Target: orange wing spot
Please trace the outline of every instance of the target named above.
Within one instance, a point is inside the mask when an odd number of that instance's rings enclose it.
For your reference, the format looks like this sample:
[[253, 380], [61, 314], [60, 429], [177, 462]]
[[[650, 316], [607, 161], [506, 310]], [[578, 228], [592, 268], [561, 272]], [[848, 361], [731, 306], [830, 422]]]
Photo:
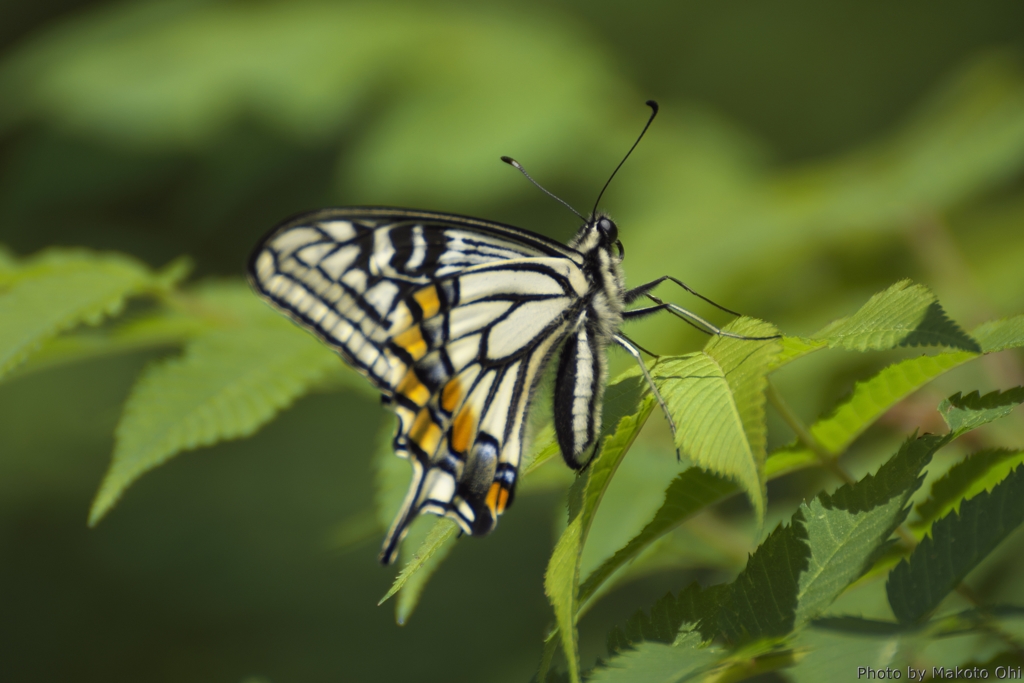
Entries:
[[429, 455], [434, 454], [440, 441], [442, 433], [440, 428], [433, 420], [429, 410], [423, 409], [417, 415], [409, 434], [409, 439], [417, 444], [423, 451]]
[[491, 512], [493, 517], [496, 517], [504, 512], [509, 496], [509, 492], [500, 482], [493, 482], [484, 501]]
[[430, 392], [419, 380], [415, 373], [411, 370], [405, 374], [402, 380], [396, 388], [396, 391], [404, 396], [417, 405], [421, 407], [426, 404], [430, 397]]
[[442, 390], [441, 399], [441, 406], [447, 413], [452, 413], [457, 406], [462, 394], [462, 387], [460, 382], [456, 378], [452, 378], [445, 385]]
[[413, 296], [419, 305], [423, 312], [423, 320], [432, 317], [438, 313], [439, 309], [439, 299], [435, 286], [428, 286], [414, 292]]
[[427, 345], [422, 336], [419, 326], [413, 326], [404, 332], [394, 337], [392, 341], [410, 355], [414, 361], [422, 358], [427, 353]]
[[473, 410], [468, 406], [464, 406], [455, 417], [451, 429], [451, 444], [452, 450], [458, 453], [465, 453], [469, 446], [476, 424], [476, 416]]

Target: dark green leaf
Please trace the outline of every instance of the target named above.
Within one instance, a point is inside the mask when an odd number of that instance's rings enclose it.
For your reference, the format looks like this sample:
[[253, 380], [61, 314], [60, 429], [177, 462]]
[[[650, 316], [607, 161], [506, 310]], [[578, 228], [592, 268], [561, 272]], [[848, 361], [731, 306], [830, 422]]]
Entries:
[[700, 636], [696, 633], [686, 633], [668, 643], [654, 642], [639, 643], [635, 648], [625, 650], [594, 670], [586, 680], [593, 683], [679, 683], [694, 679], [716, 663], [722, 655], [722, 650], [712, 646], [702, 646]]
[[694, 583], [676, 597], [666, 595], [653, 606], [648, 616], [641, 611], [608, 636], [611, 652], [647, 639], [671, 643], [682, 623], [694, 622], [705, 640], [721, 637], [734, 644], [787, 635], [821, 613], [851, 583], [861, 575], [907, 513], [906, 503], [922, 481], [921, 472], [935, 451], [948, 441], [948, 437], [927, 436], [909, 439], [878, 472], [800, 506], [788, 526], [779, 525], [750, 558], [744, 571], [731, 583], [702, 589]]
[[987, 423], [1009, 414], [1015, 406], [1024, 401], [1024, 387], [1017, 387], [1003, 392], [995, 391], [980, 397], [978, 390], [963, 397], [959, 391], [939, 404], [939, 411], [953, 434], [958, 436]]
[[908, 439], [895, 456], [888, 461], [873, 475], [868, 475], [856, 483], [844, 485], [832, 494], [823, 493], [801, 509], [810, 552], [809, 567], [800, 577], [795, 622], [798, 627], [820, 614], [854, 581], [868, 569], [887, 539], [905, 518], [908, 511], [907, 502], [923, 481], [921, 472], [937, 449], [947, 442], [944, 438], [927, 435], [920, 438]]
[[1024, 461], [1024, 451], [1001, 449], [987, 449], [974, 454], [953, 466], [946, 474], [932, 484], [929, 498], [916, 507], [917, 518], [910, 526], [917, 531], [929, 529], [934, 521], [954, 509], [958, 509], [961, 501], [974, 496], [984, 490], [989, 490], [1005, 478], [1011, 470]]
[[1019, 467], [990, 492], [983, 492], [961, 504], [959, 514], [953, 511], [932, 526], [932, 535], [923, 539], [908, 559], [902, 560], [890, 574], [886, 587], [890, 603], [898, 620], [903, 623], [918, 622], [934, 610], [945, 597], [1001, 542], [1024, 521], [1024, 468]]

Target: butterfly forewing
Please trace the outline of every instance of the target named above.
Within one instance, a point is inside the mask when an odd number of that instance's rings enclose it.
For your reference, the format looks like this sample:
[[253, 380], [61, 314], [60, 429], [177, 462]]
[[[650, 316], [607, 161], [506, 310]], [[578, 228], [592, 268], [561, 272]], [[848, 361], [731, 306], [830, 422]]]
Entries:
[[408, 524], [422, 511], [451, 517], [469, 534], [486, 534], [513, 497], [528, 404], [544, 364], [578, 325], [589, 284], [581, 268], [582, 256], [568, 247], [510, 227], [462, 217], [400, 210], [367, 208], [329, 210], [298, 217], [275, 229], [255, 251], [249, 268], [253, 285], [263, 297], [313, 332], [372, 380], [399, 418], [393, 445], [397, 454], [412, 460], [413, 476], [406, 499], [389, 532], [381, 556], [384, 562], [392, 561]]

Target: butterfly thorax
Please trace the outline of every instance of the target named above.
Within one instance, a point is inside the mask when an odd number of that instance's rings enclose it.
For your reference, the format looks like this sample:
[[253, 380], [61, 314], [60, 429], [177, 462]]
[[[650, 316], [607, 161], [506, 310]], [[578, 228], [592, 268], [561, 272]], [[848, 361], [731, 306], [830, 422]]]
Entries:
[[599, 329], [601, 336], [607, 340], [617, 331], [622, 321], [624, 278], [621, 267], [622, 249], [615, 223], [605, 215], [596, 214], [582, 226], [568, 245], [584, 256], [583, 269], [590, 284], [589, 301], [592, 317], [588, 322]]

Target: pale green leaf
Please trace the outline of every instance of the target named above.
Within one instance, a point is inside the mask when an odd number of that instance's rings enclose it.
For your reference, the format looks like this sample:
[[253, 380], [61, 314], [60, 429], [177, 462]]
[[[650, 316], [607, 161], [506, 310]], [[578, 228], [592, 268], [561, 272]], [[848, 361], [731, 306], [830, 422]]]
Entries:
[[990, 353], [1008, 349], [1024, 347], [1024, 313], [1010, 318], [983, 323], [972, 331], [972, 335], [981, 345], [985, 353]]
[[22, 362], [45, 342], [60, 333], [83, 323], [97, 325], [104, 317], [118, 314], [127, 297], [156, 288], [154, 276], [144, 265], [126, 256], [90, 252], [83, 250], [53, 250], [39, 255], [27, 261], [6, 280], [0, 290], [0, 371], [0, 377]]
[[457, 537], [459, 529], [455, 522], [446, 518], [433, 520], [429, 531], [416, 551], [396, 578], [391, 588], [377, 604], [380, 605], [399, 592], [399, 598], [396, 607], [396, 622], [401, 625], [406, 623], [418, 603], [427, 582], [432, 574], [451, 550]]
[[975, 567], [1024, 521], [1024, 467], [1018, 467], [989, 492], [982, 492], [960, 504], [959, 513], [952, 511], [932, 525], [931, 536], [926, 536], [907, 559], [902, 560], [890, 574], [885, 588], [894, 613], [901, 623], [916, 623], [935, 609], [939, 604], [966, 576]]
[[[937, 377], [977, 357], [973, 352], [954, 351], [909, 359], [887, 366], [870, 379], [856, 383], [852, 393], [831, 412], [814, 423], [809, 429], [811, 435], [824, 451], [834, 456], [840, 455], [869, 427], [897, 403]], [[775, 471], [790, 470], [803, 463], [810, 463], [818, 459], [817, 455], [803, 444], [798, 443], [776, 450], [769, 462]]]
[[613, 575], [652, 544], [696, 512], [735, 492], [736, 485], [694, 466], [676, 476], [665, 492], [664, 502], [651, 520], [633, 539], [598, 566], [579, 587], [579, 602], [583, 610], [600, 587]]
[[53, 338], [46, 342], [21, 366], [15, 370], [15, 374], [20, 375], [71, 363], [140, 350], [180, 346], [198, 334], [210, 328], [211, 323], [203, 318], [169, 310], [139, 317], [109, 329], [75, 332]]
[[578, 514], [569, 523], [559, 538], [549, 560], [544, 577], [545, 592], [554, 610], [560, 640], [568, 662], [570, 677], [574, 682], [579, 680], [579, 658], [577, 642], [576, 619], [577, 591], [576, 586], [577, 566], [582, 544], [582, 516]]
[[636, 647], [621, 652], [593, 671], [587, 679], [590, 683], [678, 683], [695, 679], [717, 663], [724, 652], [719, 648], [712, 646], [703, 647], [699, 633], [691, 632], [683, 634], [672, 644], [656, 642], [641, 642]]
[[931, 290], [903, 279], [885, 291], [875, 295], [860, 309], [851, 316], [837, 320], [813, 335], [813, 339], [826, 342], [830, 346], [860, 351], [889, 349], [899, 346], [922, 346], [939, 345], [980, 353], [980, 345], [947, 317]]
[[1010, 413], [1017, 405], [1024, 401], [1024, 387], [1017, 387], [1003, 392], [995, 391], [980, 397], [978, 390], [963, 397], [960, 392], [944, 400], [939, 406], [939, 411], [952, 433], [958, 436], [1006, 415]]
[[98, 523], [135, 479], [182, 451], [250, 435], [338, 365], [339, 359], [317, 340], [265, 306], [241, 284], [209, 288], [199, 296], [199, 305], [221, 313], [224, 319], [233, 321], [194, 337], [182, 356], [156, 362], [146, 369], [133, 388], [115, 433], [115, 448], [111, 465], [90, 510], [89, 524]]
[[829, 347], [827, 342], [822, 340], [807, 339], [799, 337], [784, 337], [780, 340], [781, 346], [781, 350], [772, 362], [770, 371], [774, 371], [792, 362], [821, 349]]
[[570, 495], [570, 522], [558, 541], [549, 561], [544, 580], [545, 592], [554, 609], [563, 649], [566, 653], [571, 681], [579, 681], [579, 658], [576, 625], [578, 602], [580, 559], [591, 523], [612, 475], [616, 469], [652, 410], [654, 402], [652, 396], [646, 396], [642, 401], [636, 413], [624, 416], [620, 419], [614, 432], [602, 441], [600, 451], [574, 485]]
[[[676, 445], [691, 462], [706, 470], [736, 482], [751, 500], [759, 520], [763, 518], [765, 499], [764, 463], [765, 455], [764, 391], [767, 385], [766, 375], [781, 345], [776, 341], [751, 341], [717, 337], [709, 342], [704, 352], [659, 360], [651, 370], [677, 426]], [[775, 332], [772, 326], [750, 319], [741, 319], [727, 329], [732, 332], [753, 336], [767, 336]]]
[[[895, 404], [932, 380], [977, 357], [976, 353], [965, 351], [951, 351], [934, 355], [908, 359], [887, 367], [870, 379], [856, 384], [853, 393], [826, 416], [810, 427], [810, 433], [824, 450], [836, 455], [845, 451], [854, 440]], [[1024, 346], [1024, 315], [1013, 318], [985, 323], [972, 330], [972, 336], [977, 339], [986, 353]], [[778, 476], [820, 462], [819, 456], [804, 444], [793, 444], [773, 451], [765, 468], [770, 476]]]

